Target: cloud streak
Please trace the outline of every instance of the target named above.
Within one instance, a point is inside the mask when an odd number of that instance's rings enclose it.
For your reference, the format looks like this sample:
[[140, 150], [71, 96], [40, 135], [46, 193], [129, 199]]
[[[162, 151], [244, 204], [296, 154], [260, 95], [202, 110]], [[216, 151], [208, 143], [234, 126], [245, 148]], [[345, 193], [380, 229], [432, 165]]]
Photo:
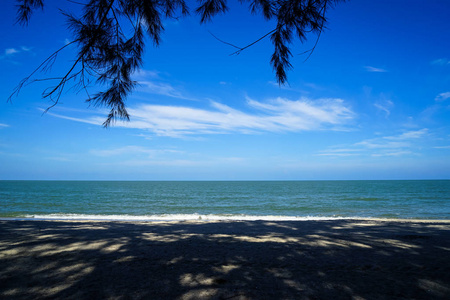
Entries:
[[379, 101], [375, 103], [374, 102], [374, 106], [378, 109], [382, 111], [386, 114], [385, 117], [388, 118], [391, 112], [392, 107], [393, 109], [394, 104], [392, 101], [388, 100], [383, 100], [385, 101]]
[[450, 65], [450, 60], [449, 60], [446, 58], [439, 58], [441, 59], [437, 59], [431, 62], [431, 64], [436, 65], [442, 65], [440, 66]]
[[1, 59], [12, 57], [19, 53], [25, 52], [29, 52], [33, 49], [28, 47], [23, 46], [19, 48], [8, 48], [4, 50], [4, 53], [0, 58]]
[[399, 156], [415, 154], [413, 151], [416, 147], [414, 141], [421, 139], [427, 136], [429, 131], [426, 127], [424, 129], [412, 131], [408, 131], [401, 134], [368, 139], [349, 145], [338, 147], [333, 147], [320, 152], [318, 156], [334, 156], [338, 157], [347, 156], [356, 156], [363, 155], [376, 157], [389, 156]]
[[[248, 111], [239, 110], [217, 102], [211, 102], [208, 108], [200, 108], [185, 106], [173, 106], [142, 104], [128, 109], [131, 118], [129, 122], [118, 121], [114, 126], [147, 131], [159, 136], [184, 137], [190, 135], [219, 134], [239, 133], [244, 134], [251, 134], [269, 132], [294, 132], [318, 130], [343, 130], [355, 118], [355, 114], [343, 99], [330, 98], [314, 100], [303, 98], [296, 100], [291, 100], [283, 98], [277, 98], [266, 102], [262, 102], [247, 98]], [[81, 122], [100, 125], [103, 121], [103, 117], [98, 116], [84, 119], [52, 113], [50, 114], [56, 117]]]
[[383, 73], [388, 72], [388, 70], [380, 68], [378, 68], [370, 66], [365, 66], [366, 71], [368, 72]]
[[167, 82], [160, 76], [160, 72], [156, 71], [146, 70], [140, 70], [133, 75], [133, 79], [139, 83], [137, 91], [146, 93], [153, 94], [161, 95], [174, 98], [186, 100], [198, 100], [188, 96], [178, 88]]
[[8, 55], [12, 55], [19, 52], [19, 51], [14, 48], [8, 48], [10, 49], [5, 49], [5, 53], [3, 54]]
[[149, 158], [153, 157], [157, 155], [169, 153], [184, 153], [181, 151], [166, 149], [163, 150], [159, 149], [149, 149], [144, 147], [138, 146], [126, 146], [112, 149], [92, 150], [90, 151], [92, 155], [103, 157], [108, 157], [124, 155], [129, 156], [135, 156], [139, 155], [148, 156]]
[[211, 167], [225, 165], [236, 164], [240, 165], [245, 163], [246, 159], [241, 157], [217, 157], [203, 156], [199, 157], [197, 153], [192, 153], [171, 149], [153, 149], [140, 146], [130, 145], [121, 147], [106, 149], [94, 149], [90, 151], [91, 155], [96, 156], [95, 160], [101, 165], [106, 166], [123, 166], [136, 168], [136, 170], [152, 166], [157, 167]]
[[180, 106], [142, 105], [129, 111], [133, 119], [129, 122], [119, 122], [116, 126], [141, 129], [150, 131], [158, 135], [175, 137], [196, 134], [211, 134], [242, 133], [246, 134], [259, 132], [292, 132], [329, 129], [336, 129], [337, 125], [342, 125], [354, 118], [354, 114], [341, 99], [324, 99], [313, 101], [305, 99], [294, 101], [279, 98], [264, 103], [247, 98], [247, 103], [252, 112], [245, 112], [217, 102], [211, 102], [209, 109]]
[[435, 101], [441, 102], [446, 100], [450, 98], [450, 92], [443, 92], [445, 93], [440, 93], [437, 97], [436, 95]]
[[138, 89], [139, 91], [148, 93], [161, 95], [174, 98], [188, 100], [197, 100], [183, 94], [182, 92], [170, 84], [161, 82], [145, 81], [139, 81], [140, 86]]

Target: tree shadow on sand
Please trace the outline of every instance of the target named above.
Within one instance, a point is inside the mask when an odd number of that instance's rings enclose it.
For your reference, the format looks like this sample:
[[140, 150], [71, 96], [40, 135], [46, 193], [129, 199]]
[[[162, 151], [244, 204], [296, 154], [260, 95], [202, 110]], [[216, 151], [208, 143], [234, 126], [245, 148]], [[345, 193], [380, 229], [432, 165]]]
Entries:
[[184, 222], [162, 223], [89, 222], [27, 221], [0, 221], [0, 298], [11, 299], [267, 299], [448, 299], [450, 295], [450, 223], [413, 223], [346, 220], [327, 221], [268, 222], [264, 221], [234, 222]]

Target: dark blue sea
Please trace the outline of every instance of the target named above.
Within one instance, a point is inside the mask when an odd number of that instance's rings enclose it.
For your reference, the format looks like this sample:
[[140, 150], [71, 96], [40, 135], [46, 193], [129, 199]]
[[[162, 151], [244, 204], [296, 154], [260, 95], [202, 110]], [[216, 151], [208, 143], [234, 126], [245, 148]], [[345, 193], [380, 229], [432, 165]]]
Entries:
[[355, 218], [422, 219], [450, 219], [450, 180], [416, 180], [414, 181], [180, 181], [5, 181], [0, 181], [0, 218], [69, 219], [125, 220], [288, 220]]

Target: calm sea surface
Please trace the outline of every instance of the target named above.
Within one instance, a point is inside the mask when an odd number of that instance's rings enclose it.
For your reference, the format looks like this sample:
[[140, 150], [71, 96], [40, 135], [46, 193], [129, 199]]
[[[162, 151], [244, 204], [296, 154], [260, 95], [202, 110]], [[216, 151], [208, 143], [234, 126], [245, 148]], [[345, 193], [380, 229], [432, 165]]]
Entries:
[[122, 181], [0, 181], [0, 218], [87, 219], [135, 220], [222, 219], [248, 220], [255, 219], [282, 220], [354, 217], [389, 218], [450, 219], [450, 180], [428, 180], [426, 181], [242, 181], [197, 181], [193, 182], [179, 181], [168, 182]]

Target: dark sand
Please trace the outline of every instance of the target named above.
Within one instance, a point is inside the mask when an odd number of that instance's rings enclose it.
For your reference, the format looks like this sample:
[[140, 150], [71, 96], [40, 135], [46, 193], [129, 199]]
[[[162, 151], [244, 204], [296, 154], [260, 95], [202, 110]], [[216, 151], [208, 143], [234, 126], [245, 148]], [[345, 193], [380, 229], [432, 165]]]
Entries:
[[362, 220], [305, 221], [285, 222], [252, 221], [232, 222], [145, 222], [140, 223], [120, 222], [14, 221], [0, 221], [0, 299], [263, 299], [450, 299], [450, 222], [438, 222]]

